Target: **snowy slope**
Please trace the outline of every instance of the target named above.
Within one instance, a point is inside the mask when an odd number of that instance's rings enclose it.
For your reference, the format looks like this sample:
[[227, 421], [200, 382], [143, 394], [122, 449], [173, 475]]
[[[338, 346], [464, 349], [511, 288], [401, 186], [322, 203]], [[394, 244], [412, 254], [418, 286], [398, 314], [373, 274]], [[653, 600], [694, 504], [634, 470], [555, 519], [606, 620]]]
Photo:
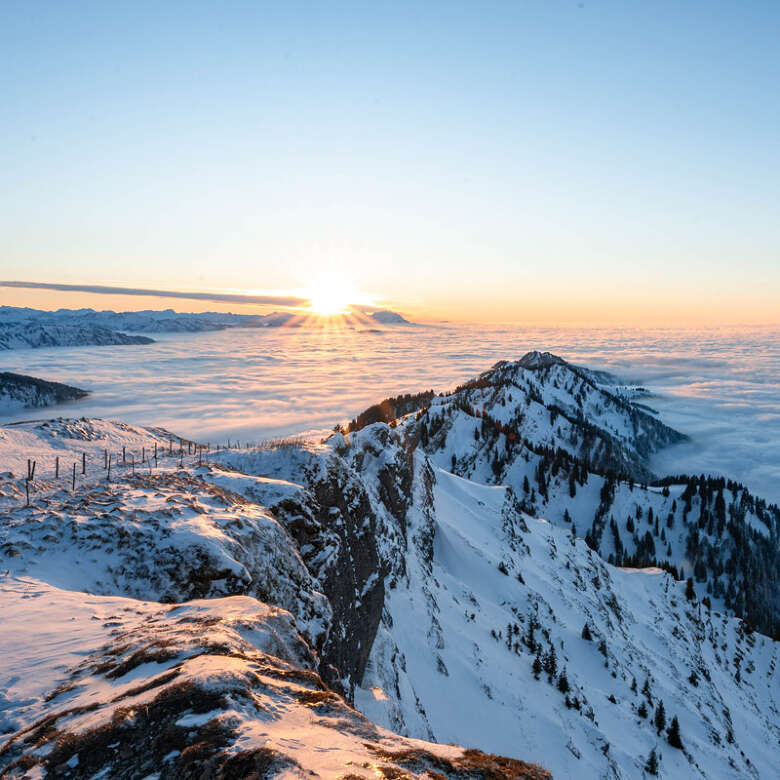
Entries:
[[[545, 762], [556, 777], [600, 776], [639, 777], [654, 748], [666, 777], [771, 777], [778, 749], [777, 644], [735, 620], [685, 598], [685, 586], [660, 569], [619, 569], [608, 564], [567, 530], [524, 514], [511, 488], [478, 484], [448, 473], [419, 450], [410, 454], [404, 428], [375, 423], [346, 437], [334, 435], [326, 448], [300, 448], [293, 457], [276, 450], [220, 453], [220, 460], [242, 471], [263, 475], [256, 484], [234, 474], [234, 489], [272, 504], [304, 505], [303, 493], [347, 466], [369, 496], [379, 530], [378, 550], [385, 575], [384, 606], [362, 682], [354, 692], [355, 703], [371, 719], [394, 730], [420, 738], [459, 743]], [[543, 658], [556, 647], [556, 675], [535, 680], [533, 664], [537, 651]], [[666, 731], [675, 715], [679, 719], [683, 751], [668, 744]], [[352, 609], [369, 625], [376, 612], [365, 608], [356, 587]], [[667, 713], [660, 734], [652, 723], [661, 700]], [[570, 691], [566, 695], [557, 688], [564, 666]], [[288, 491], [297, 477], [302, 492], [296, 500]], [[523, 642], [533, 621], [533, 651]], [[580, 636], [587, 622], [592, 640]]]
[[472, 751], [400, 738], [370, 723], [322, 683], [314, 670], [315, 658], [289, 613], [245, 596], [195, 601], [173, 606], [118, 597], [91, 596], [58, 589], [36, 579], [3, 577], [4, 630], [0, 637], [0, 689], [0, 766], [4, 777], [168, 777], [172, 778], [321, 777], [325, 778], [430, 777], [462, 778], [480, 776], [545, 780], [548, 775], [533, 766]]
[[[638, 405], [613, 392], [609, 386], [595, 382], [591, 374], [549, 353], [531, 352], [515, 363], [501, 362], [451, 394], [436, 398], [425, 412], [424, 426], [418, 426], [424, 448], [436, 456], [443, 466], [451, 469], [453, 455], [457, 472], [480, 479], [499, 478], [521, 458], [546, 451], [581, 461], [589, 471], [622, 473], [639, 480], [651, 478], [646, 460], [654, 451], [685, 439], [684, 435], [668, 427]], [[451, 459], [445, 463], [441, 459], [446, 455]]]
[[[309, 572], [292, 537], [259, 501], [260, 491], [277, 503], [308, 500], [305, 488], [277, 479], [252, 477], [211, 465], [197, 465], [203, 453], [167, 454], [164, 432], [101, 421], [59, 421], [12, 428], [13, 440], [0, 443], [0, 459], [19, 442], [40, 462], [63, 441], [88, 453], [126, 449], [128, 454], [158, 441], [160, 459], [142, 465], [117, 464], [109, 480], [107, 472], [90, 468], [73, 491], [56, 479], [38, 482], [30, 506], [9, 492], [0, 525], [0, 586], [3, 596], [3, 624], [0, 633], [0, 769], [5, 776], [140, 777], [152, 772], [174, 777], [228, 777], [284, 772], [297, 776], [312, 772], [324, 777], [421, 776], [432, 770], [447, 778], [464, 778], [491, 771], [495, 777], [547, 777], [546, 773], [521, 762], [398, 738], [367, 721], [319, 678], [326, 637], [335, 630], [332, 608]], [[326, 448], [313, 448], [312, 458], [333, 459]], [[254, 495], [254, 502], [239, 496], [237, 488]]]
[[[548, 523], [519, 514], [506, 488], [479, 486], [426, 464], [418, 464], [420, 492], [407, 519], [408, 550], [404, 574], [388, 592], [382, 623], [356, 703], [373, 720], [403, 733], [444, 742], [455, 741], [545, 762], [555, 777], [639, 777], [651, 750], [656, 747], [665, 777], [772, 777], [780, 738], [777, 716], [780, 694], [774, 682], [778, 645], [762, 635], [745, 635], [739, 622], [685, 601], [684, 586], [660, 570], [621, 570], [604, 563], [584, 543]], [[669, 721], [678, 716], [685, 750], [671, 748], [650, 721], [661, 700]], [[533, 663], [537, 654], [543, 659], [555, 647], [556, 671], [535, 680]], [[569, 691], [559, 691], [560, 672], [565, 672]], [[651, 715], [646, 720], [637, 714], [643, 700]], [[587, 622], [593, 640], [583, 640], [580, 633]], [[641, 694], [645, 680], [649, 680], [649, 697]], [[688, 680], [694, 671], [698, 678], [695, 685]]]
[[669, 571], [694, 577], [695, 591], [718, 607], [745, 618], [770, 635], [780, 629], [780, 509], [752, 496], [742, 485], [720, 478], [679, 476], [652, 487], [648, 458], [654, 452], [684, 438], [634, 401], [636, 393], [615, 393], [620, 386], [618, 378], [572, 365], [550, 353], [531, 352], [515, 363], [503, 362], [449, 394], [433, 396], [432, 392], [389, 399], [357, 416], [348, 427], [351, 432], [380, 419], [400, 427], [409, 441], [430, 456], [439, 466], [476, 482], [512, 486], [525, 511], [574, 531], [607, 560], [617, 564], [666, 567]]
[[0, 350], [64, 346], [111, 345], [133, 345], [153, 343], [153, 339], [145, 336], [129, 335], [93, 325], [67, 324], [55, 322], [42, 322], [29, 321], [19, 322], [0, 323]]
[[[35, 467], [31, 484], [31, 493], [63, 487], [72, 483], [72, 466], [76, 466], [76, 482], [78, 486], [106, 479], [106, 461], [110, 458], [113, 475], [120, 471], [133, 471], [136, 465], [148, 471], [148, 461], [153, 459], [156, 446], [161, 460], [170, 452], [178, 455], [180, 449], [188, 450], [190, 443], [161, 428], [148, 428], [100, 419], [57, 419], [0, 425], [0, 507], [24, 493], [29, 463]], [[59, 460], [59, 477], [55, 476]]]

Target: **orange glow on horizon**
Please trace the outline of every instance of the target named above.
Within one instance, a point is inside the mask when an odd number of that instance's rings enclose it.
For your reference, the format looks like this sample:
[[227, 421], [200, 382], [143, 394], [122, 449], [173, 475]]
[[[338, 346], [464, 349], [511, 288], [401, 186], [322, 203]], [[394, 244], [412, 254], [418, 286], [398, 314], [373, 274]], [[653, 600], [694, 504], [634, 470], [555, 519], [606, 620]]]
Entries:
[[525, 290], [516, 294], [508, 291], [475, 290], [469, 295], [445, 289], [415, 300], [371, 300], [357, 293], [325, 292], [320, 296], [318, 284], [299, 292], [313, 304], [303, 308], [179, 299], [46, 290], [0, 288], [0, 305], [51, 310], [62, 308], [124, 311], [173, 309], [180, 312], [231, 312], [239, 314], [266, 314], [276, 311], [290, 311], [296, 315], [296, 321], [314, 325], [317, 320], [335, 320], [329, 327], [375, 326], [377, 322], [359, 313], [365, 307], [397, 311], [411, 321], [422, 323], [491, 323], [524, 326], [537, 326], [658, 328], [769, 326], [780, 326], [780, 316], [771, 287], [763, 292], [733, 290], [728, 296], [714, 291], [699, 291], [698, 298], [684, 288], [668, 290], [610, 290], [600, 294], [592, 290], [571, 291]]

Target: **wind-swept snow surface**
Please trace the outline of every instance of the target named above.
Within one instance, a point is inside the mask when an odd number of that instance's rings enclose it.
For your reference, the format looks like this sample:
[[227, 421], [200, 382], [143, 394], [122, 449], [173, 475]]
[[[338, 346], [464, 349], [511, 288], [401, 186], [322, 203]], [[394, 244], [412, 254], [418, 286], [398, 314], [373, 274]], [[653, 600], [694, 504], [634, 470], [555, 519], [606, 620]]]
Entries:
[[63, 591], [31, 578], [3, 578], [4, 630], [0, 638], [2, 700], [0, 710], [0, 764], [4, 777], [169, 777], [173, 778], [326, 777], [445, 777], [548, 778], [547, 773], [523, 762], [400, 738], [371, 723], [324, 685], [314, 670], [315, 659], [289, 613], [242, 595], [173, 605]]

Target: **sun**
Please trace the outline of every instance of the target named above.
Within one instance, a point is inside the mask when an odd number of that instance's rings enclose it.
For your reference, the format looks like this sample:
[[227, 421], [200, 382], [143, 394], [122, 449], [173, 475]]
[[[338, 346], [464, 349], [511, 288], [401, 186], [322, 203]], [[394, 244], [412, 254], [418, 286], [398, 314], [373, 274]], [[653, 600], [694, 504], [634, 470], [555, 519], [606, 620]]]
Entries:
[[360, 302], [360, 296], [348, 281], [335, 277], [326, 277], [319, 280], [307, 290], [307, 296], [310, 300], [309, 311], [314, 314], [324, 317], [342, 315], [350, 312], [351, 306]]

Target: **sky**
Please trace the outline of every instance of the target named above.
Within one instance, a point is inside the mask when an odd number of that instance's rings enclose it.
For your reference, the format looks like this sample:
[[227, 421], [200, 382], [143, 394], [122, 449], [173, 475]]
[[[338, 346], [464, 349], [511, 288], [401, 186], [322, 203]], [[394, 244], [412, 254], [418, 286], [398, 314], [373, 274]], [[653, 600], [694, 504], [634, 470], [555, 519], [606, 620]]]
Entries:
[[[365, 298], [423, 319], [507, 321], [541, 324], [711, 325], [780, 322], [780, 55], [780, 3], [752, 1], [516, 0], [509, 2], [86, 2], [3, 1], [0, 23], [0, 279], [184, 291], [298, 295], [325, 278], [344, 279]], [[95, 305], [99, 308], [147, 308], [170, 300], [0, 287], [0, 303], [44, 307]], [[225, 304], [175, 300], [178, 309], [225, 308]]]

